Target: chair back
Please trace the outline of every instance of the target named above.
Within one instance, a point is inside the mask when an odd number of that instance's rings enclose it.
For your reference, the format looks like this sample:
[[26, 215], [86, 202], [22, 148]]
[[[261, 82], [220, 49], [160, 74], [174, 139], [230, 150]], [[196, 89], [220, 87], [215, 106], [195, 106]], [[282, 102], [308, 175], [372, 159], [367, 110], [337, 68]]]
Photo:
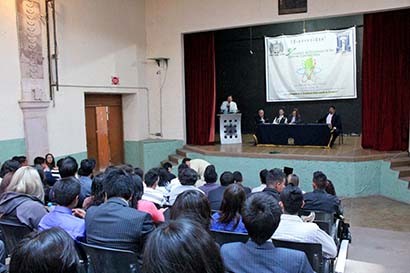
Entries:
[[249, 239], [249, 235], [247, 234], [231, 232], [223, 231], [211, 231], [211, 234], [215, 241], [221, 246], [226, 243], [237, 242], [241, 242], [246, 243]]
[[315, 214], [315, 218], [313, 222], [317, 224], [321, 229], [331, 236], [333, 235], [335, 226], [335, 217], [333, 213], [328, 213], [320, 211], [319, 211], [300, 210], [299, 215], [308, 215], [312, 212], [316, 213]]
[[9, 256], [11, 254], [19, 242], [26, 236], [33, 231], [32, 229], [27, 226], [20, 223], [12, 222], [13, 221], [0, 220], [0, 229], [6, 248], [6, 252]]
[[98, 246], [80, 242], [89, 257], [89, 261], [94, 273], [110, 273], [114, 272], [129, 273], [139, 273], [140, 271], [138, 260], [138, 255], [132, 251], [116, 249]]
[[293, 242], [278, 240], [272, 240], [275, 247], [278, 247], [292, 249], [302, 251], [305, 253], [313, 270], [318, 273], [320, 273], [324, 272], [322, 249], [322, 248], [321, 244], [311, 243], [307, 243]]

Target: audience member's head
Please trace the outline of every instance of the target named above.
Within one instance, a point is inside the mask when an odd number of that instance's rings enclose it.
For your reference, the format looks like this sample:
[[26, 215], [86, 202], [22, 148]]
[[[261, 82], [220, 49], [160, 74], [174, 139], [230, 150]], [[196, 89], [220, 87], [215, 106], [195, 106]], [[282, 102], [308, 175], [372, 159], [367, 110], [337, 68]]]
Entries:
[[141, 179], [143, 179], [144, 175], [144, 170], [141, 168], [138, 167], [134, 168], [134, 173], [139, 176], [140, 176]]
[[74, 177], [70, 176], [71, 177], [66, 177], [59, 180], [53, 185], [53, 189], [54, 199], [53, 199], [58, 205], [71, 208], [75, 208], [77, 206], [81, 189], [81, 185], [79, 181]]
[[331, 180], [327, 180], [327, 184], [325, 190], [327, 193], [332, 195], [336, 196], [336, 193], [335, 188]]
[[91, 206], [98, 206], [103, 203], [104, 203], [105, 199], [105, 194], [103, 185], [104, 185], [105, 178], [105, 174], [104, 173], [100, 173], [96, 175], [95, 175], [92, 182], [91, 186], [91, 190], [92, 202], [90, 205]]
[[236, 171], [234, 172], [233, 173], [234, 181], [235, 183], [239, 183], [243, 182], [243, 177], [241, 172], [237, 171]]
[[189, 168], [190, 166], [190, 164], [191, 158], [185, 158], [182, 160], [182, 164], [186, 164]]
[[144, 181], [146, 186], [152, 188], [156, 188], [159, 182], [159, 172], [158, 168], [152, 168], [146, 173], [144, 177]]
[[205, 229], [209, 229], [210, 223], [211, 211], [209, 202], [206, 196], [202, 193], [198, 191], [194, 190], [190, 190], [182, 193], [178, 195], [174, 204], [170, 210], [170, 218], [175, 220], [181, 218], [187, 218], [192, 219], [200, 223]]
[[12, 160], [14, 160], [19, 162], [21, 166], [28, 166], [28, 162], [26, 156], [14, 156], [13, 155]]
[[179, 173], [178, 178], [182, 186], [183, 185], [195, 185], [195, 184], [198, 179], [198, 175], [196, 171], [190, 168], [186, 168]]
[[43, 183], [43, 185], [47, 185], [44, 183], [47, 181], [45, 181], [46, 179], [44, 170], [42, 166], [40, 165], [34, 165], [33, 168], [35, 168], [37, 171], [39, 175], [41, 180]]
[[280, 193], [283, 189], [285, 187], [286, 179], [284, 172], [281, 169], [275, 168], [268, 171], [266, 179], [266, 183], [267, 187], [273, 188], [275, 189]]
[[46, 163], [49, 168], [52, 169], [57, 166], [56, 165], [55, 159], [53, 155], [54, 154], [49, 153], [48, 152], [45, 156]]
[[245, 191], [241, 185], [237, 184], [231, 184], [224, 190], [223, 199], [221, 203], [221, 209], [220, 207], [221, 215], [218, 222], [225, 223], [229, 223], [234, 220], [236, 220], [233, 229], [235, 229], [239, 223], [240, 216], [241, 210], [242, 212], [243, 205], [246, 199], [246, 195]]
[[178, 176], [182, 171], [183, 170], [187, 168], [189, 168], [189, 166], [187, 164], [183, 163], [181, 163], [178, 167]]
[[288, 184], [292, 184], [294, 186], [298, 187], [299, 185], [299, 177], [295, 174], [289, 174], [287, 178], [287, 180]]
[[39, 200], [44, 201], [44, 193], [43, 184], [41, 180], [40, 176], [38, 172], [35, 168], [29, 166], [25, 166], [20, 168], [15, 172], [9, 185], [6, 190], [7, 191], [20, 193], [30, 195], [38, 198]]
[[158, 227], [150, 236], [146, 244], [143, 260], [143, 266], [142, 271], [146, 273], [194, 273], [198, 272], [205, 273], [224, 273], [224, 267], [220, 252], [212, 237], [197, 223], [186, 219], [173, 220]]
[[93, 159], [83, 159], [80, 164], [80, 168], [78, 170], [78, 175], [81, 176], [91, 176], [96, 165], [96, 161]]
[[264, 169], [260, 171], [259, 174], [261, 184], [266, 184], [266, 179], [268, 172], [268, 170], [266, 169]]
[[313, 187], [314, 189], [318, 189], [325, 190], [327, 185], [327, 179], [326, 175], [322, 172], [320, 171], [315, 171], [313, 175]]
[[173, 171], [172, 170], [172, 165], [170, 162], [166, 162], [161, 166], [169, 172]]
[[60, 169], [65, 158], [61, 158], [57, 160], [56, 165], [58, 169]]
[[128, 201], [133, 197], [133, 187], [132, 189], [133, 182], [131, 176], [123, 170], [118, 168], [110, 170], [106, 175], [104, 182], [103, 187], [108, 199], [114, 197], [118, 197], [123, 198]]
[[42, 167], [44, 169], [45, 169], [49, 166], [47, 166], [45, 158], [41, 157], [36, 157], [34, 160], [34, 165], [38, 165]]
[[18, 161], [14, 160], [6, 160], [2, 165], [0, 171], [0, 177], [3, 178], [8, 173], [13, 173], [18, 169], [22, 166], [21, 165]]
[[135, 174], [135, 170], [133, 166], [130, 164], [122, 164], [115, 167], [116, 168], [120, 169], [122, 170], [128, 174]]
[[33, 273], [77, 273], [78, 272], [79, 259], [75, 248], [73, 239], [63, 230], [59, 228], [53, 228], [37, 233], [33, 233], [19, 242], [13, 253], [10, 261], [9, 272], [14, 273], [28, 272]]
[[11, 182], [14, 172], [10, 172], [6, 174], [1, 181], [0, 186], [0, 195], [4, 193], [5, 191], [6, 193], [7, 188]]
[[139, 176], [134, 173], [134, 174], [129, 175], [131, 176], [131, 186], [133, 194], [132, 197], [131, 202], [131, 206], [135, 208], [139, 207], [138, 206], [138, 201], [142, 199], [144, 188], [142, 180]]
[[234, 183], [234, 177], [232, 173], [233, 172], [228, 171], [226, 171], [222, 173], [220, 177], [220, 182], [221, 186], [227, 186]]
[[168, 177], [169, 172], [164, 168], [159, 168], [158, 171], [159, 175], [159, 179], [158, 186], [163, 187], [167, 186], [168, 185], [170, 181], [169, 180], [169, 175]]
[[250, 237], [256, 244], [260, 245], [266, 242], [273, 234], [277, 228], [280, 222], [281, 210], [278, 203], [274, 197], [263, 192], [259, 192], [250, 196], [246, 201], [243, 208], [242, 213], [243, 221]]
[[74, 158], [70, 156], [66, 156], [61, 162], [59, 167], [59, 171], [61, 178], [73, 176], [75, 176], [77, 172], [78, 168], [78, 164], [75, 158]]
[[299, 211], [303, 206], [304, 205], [304, 201], [303, 194], [300, 188], [291, 184], [288, 185], [288, 186], [284, 188], [280, 195], [280, 199], [282, 203], [285, 213], [293, 215], [297, 215]]
[[217, 172], [216, 174], [215, 166], [213, 165], [208, 165], [205, 170], [204, 175], [204, 179], [206, 183], [215, 183], [217, 181], [218, 177]]

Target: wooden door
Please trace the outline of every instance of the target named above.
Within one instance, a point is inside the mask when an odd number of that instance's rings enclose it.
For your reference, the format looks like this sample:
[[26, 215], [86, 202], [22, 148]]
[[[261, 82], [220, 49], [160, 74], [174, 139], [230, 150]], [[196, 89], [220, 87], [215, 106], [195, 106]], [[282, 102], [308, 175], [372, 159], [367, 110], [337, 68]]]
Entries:
[[97, 162], [97, 169], [103, 170], [108, 166], [122, 164], [124, 161], [123, 134], [122, 103], [121, 95], [101, 95], [87, 94], [85, 97], [86, 131], [87, 135], [87, 149], [89, 158], [95, 158]]

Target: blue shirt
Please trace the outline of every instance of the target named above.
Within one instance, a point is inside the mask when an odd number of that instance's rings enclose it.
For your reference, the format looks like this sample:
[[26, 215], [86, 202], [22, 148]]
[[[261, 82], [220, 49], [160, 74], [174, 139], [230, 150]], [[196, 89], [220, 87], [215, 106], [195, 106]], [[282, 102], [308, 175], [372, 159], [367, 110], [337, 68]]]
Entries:
[[239, 222], [235, 229], [234, 227], [237, 221], [233, 220], [228, 224], [224, 223], [220, 223], [219, 220], [220, 216], [221, 216], [219, 212], [212, 214], [211, 224], [211, 228], [209, 229], [216, 231], [224, 231], [242, 233], [248, 233], [243, 222], [242, 221], [242, 217], [239, 218]]
[[78, 239], [85, 238], [85, 223], [84, 219], [81, 219], [72, 215], [72, 209], [62, 206], [56, 206], [53, 211], [44, 216], [41, 220], [39, 224], [38, 229], [40, 231], [48, 229], [55, 227], [59, 227], [66, 231], [73, 239]]
[[81, 206], [85, 198], [91, 195], [91, 190], [92, 180], [90, 177], [86, 176], [80, 176], [79, 179], [81, 187], [81, 189], [79, 199], [79, 205]]

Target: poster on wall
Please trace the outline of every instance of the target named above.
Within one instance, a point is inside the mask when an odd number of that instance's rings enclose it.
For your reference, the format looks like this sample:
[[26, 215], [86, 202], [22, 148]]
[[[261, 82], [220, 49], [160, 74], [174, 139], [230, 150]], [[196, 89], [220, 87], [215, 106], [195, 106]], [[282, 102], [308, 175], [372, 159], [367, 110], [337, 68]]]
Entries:
[[356, 46], [355, 27], [347, 29], [311, 32], [295, 35], [284, 35], [276, 37], [265, 37], [266, 92], [267, 102], [321, 100], [348, 99], [357, 98], [356, 81]]

